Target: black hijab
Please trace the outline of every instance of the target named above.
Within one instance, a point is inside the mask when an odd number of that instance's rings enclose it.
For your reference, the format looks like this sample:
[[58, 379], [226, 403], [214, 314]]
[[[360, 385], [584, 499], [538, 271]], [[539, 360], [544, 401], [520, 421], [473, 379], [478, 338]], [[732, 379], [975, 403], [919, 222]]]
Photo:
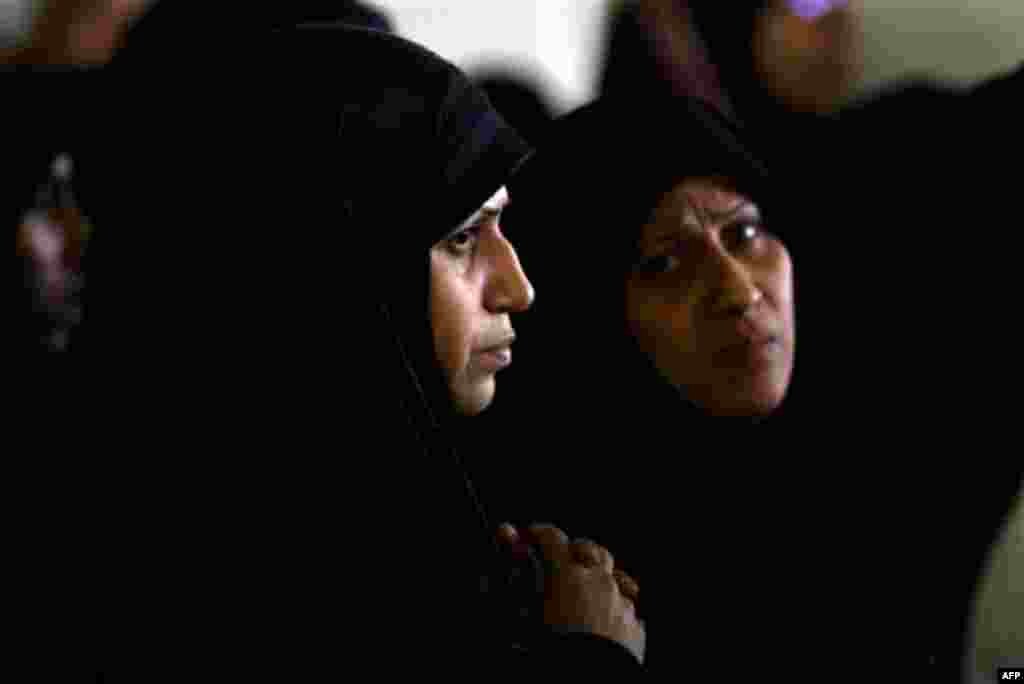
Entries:
[[436, 493], [424, 499], [424, 514], [442, 524], [450, 512], [461, 535], [454, 533], [471, 573], [480, 570], [493, 551], [493, 529], [455, 452], [452, 431], [458, 425], [448, 387], [437, 360], [430, 321], [430, 247], [451, 234], [505, 184], [528, 154], [526, 145], [491, 106], [485, 95], [451, 64], [413, 43], [377, 32], [353, 30], [344, 32], [349, 45], [373, 68], [348, 78], [340, 122], [339, 195], [345, 206], [347, 230], [360, 246], [359, 275], [373, 288], [370, 294], [390, 343], [393, 383], [384, 385], [384, 391], [395, 393], [420, 448], [400, 457], [411, 481], [424, 488], [436, 482]]
[[417, 384], [421, 389], [431, 423], [438, 427], [450, 421], [454, 408], [436, 360], [429, 317], [429, 251], [433, 245], [450, 235], [509, 179], [528, 153], [526, 145], [492, 107], [484, 94], [453, 66], [414, 44], [368, 31], [351, 30], [346, 40], [365, 43], [364, 57], [374, 65], [372, 72], [349, 80], [341, 120], [341, 144], [344, 154], [342, 190], [353, 231], [380, 241], [380, 253], [390, 261], [386, 273], [380, 273], [379, 302], [399, 337], [401, 348]]
[[[559, 119], [549, 139], [516, 177], [509, 189], [514, 196], [507, 223], [521, 239], [517, 244], [523, 264], [538, 293], [538, 301], [519, 327], [524, 331], [519, 344], [521, 367], [512, 379], [525, 399], [551, 381], [578, 383], [566, 413], [599, 414], [609, 421], [595, 424], [639, 427], [638, 421], [660, 420], [668, 410], [675, 420], [691, 407], [663, 380], [626, 330], [624, 311], [624, 280], [633, 263], [640, 227], [646, 222], [661, 196], [687, 177], [718, 176], [730, 179], [739, 191], [756, 200], [770, 219], [770, 186], [766, 169], [744, 148], [737, 129], [708, 105], [694, 99], [673, 98], [650, 110], [640, 111], [629, 102], [606, 97]], [[580, 345], [573, 344], [573, 362], [564, 368], [550, 349], [555, 340], [582, 338]], [[542, 238], [534, 226], [545, 225]]]
[[727, 8], [718, 3], [702, 0], [691, 0], [689, 4], [691, 18], [705, 52], [718, 71], [721, 81], [734, 108], [733, 114], [741, 121], [756, 121], [758, 117], [775, 112], [781, 107], [763, 85], [757, 69], [753, 45], [754, 32], [769, 3], [765, 0], [742, 0], [730, 3]]
[[[457, 68], [425, 49], [383, 32], [350, 28], [305, 28], [227, 36], [240, 51], [217, 61], [210, 50], [169, 66], [149, 61], [155, 52], [122, 53], [101, 83], [124, 95], [105, 110], [80, 167], [97, 228], [92, 289], [92, 328], [84, 351], [100, 371], [121, 419], [175, 444], [192, 439], [232, 454], [255, 445], [272, 458], [237, 469], [223, 459], [210, 459], [200, 467], [205, 481], [218, 481], [220, 467], [254, 483], [231, 501], [261, 489], [267, 500], [239, 503], [254, 517], [279, 509], [287, 525], [274, 524], [265, 543], [310, 578], [299, 590], [309, 605], [333, 605], [331, 591], [356, 592], [374, 609], [359, 616], [373, 624], [371, 640], [406, 650], [421, 641], [437, 648], [440, 638], [422, 634], [423, 615], [458, 615], [457, 647], [473, 654], [467, 639], [495, 640], [494, 619], [476, 630], [487, 604], [479, 595], [478, 579], [491, 570], [494, 531], [484, 517], [450, 441], [451, 400], [435, 357], [429, 317], [429, 251], [505, 184], [528, 150]], [[328, 577], [347, 566], [366, 584], [356, 588]], [[446, 649], [438, 653], [446, 663], [459, 657]]]
[[[336, 28], [355, 27], [393, 33], [394, 27], [391, 18], [377, 8], [358, 1], [326, 2], [322, 0], [307, 0], [286, 5], [249, 5], [240, 11], [237, 7], [196, 6], [164, 0], [159, 0], [138, 19], [127, 33], [112, 64], [117, 65], [145, 60], [147, 64], [185, 64], [214, 57], [225, 59], [230, 57], [233, 47], [248, 42], [249, 46], [267, 47], [265, 43], [253, 42], [253, 38], [269, 31], [289, 29], [302, 25], [317, 25]], [[219, 47], [216, 53], [209, 52]]]

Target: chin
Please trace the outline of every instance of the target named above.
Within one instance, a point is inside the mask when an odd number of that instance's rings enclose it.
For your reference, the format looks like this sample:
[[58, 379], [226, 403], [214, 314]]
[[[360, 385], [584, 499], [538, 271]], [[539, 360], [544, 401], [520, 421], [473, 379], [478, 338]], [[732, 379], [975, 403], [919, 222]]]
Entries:
[[455, 392], [455, 405], [457, 413], [463, 416], [476, 416], [483, 412], [492, 404], [495, 394], [494, 379], [476, 386], [460, 389]]
[[721, 417], [746, 418], [766, 418], [774, 414], [783, 402], [786, 392], [770, 391], [750, 393], [739, 397], [734, 395], [721, 400], [711, 402], [712, 407], [707, 410], [710, 415]]

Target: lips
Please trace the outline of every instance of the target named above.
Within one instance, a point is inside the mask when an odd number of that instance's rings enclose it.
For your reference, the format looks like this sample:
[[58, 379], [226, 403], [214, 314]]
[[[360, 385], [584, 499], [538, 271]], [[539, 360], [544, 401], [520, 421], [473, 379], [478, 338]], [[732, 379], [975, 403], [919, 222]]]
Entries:
[[504, 368], [511, 364], [511, 351], [509, 347], [496, 347], [478, 352], [479, 367], [486, 372], [495, 372]]
[[511, 345], [515, 339], [513, 335], [496, 344], [479, 349], [476, 354], [483, 369], [490, 372], [494, 372], [504, 368], [511, 364]]
[[781, 348], [777, 338], [771, 337], [759, 341], [749, 340], [742, 343], [724, 347], [714, 354], [713, 363], [716, 368], [751, 371], [759, 371], [774, 364]]
[[779, 337], [767, 326], [751, 320], [748, 318], [742, 318], [736, 322], [733, 330], [731, 331], [733, 336], [739, 338], [735, 343], [731, 343], [726, 347], [739, 346], [746, 344], [760, 344], [777, 341]]
[[781, 337], [766, 326], [760, 325], [748, 319], [744, 319], [737, 322], [727, 336], [731, 340], [713, 353], [713, 361], [716, 367], [757, 369], [773, 362], [781, 349]]

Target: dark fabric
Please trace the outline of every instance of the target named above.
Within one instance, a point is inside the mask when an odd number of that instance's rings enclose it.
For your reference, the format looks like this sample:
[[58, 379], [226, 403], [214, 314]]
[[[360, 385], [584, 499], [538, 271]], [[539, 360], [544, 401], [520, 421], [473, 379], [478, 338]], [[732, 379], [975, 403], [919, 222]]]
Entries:
[[[115, 58], [115, 63], [138, 62], [143, 59], [151, 63], [200, 63], [206, 61], [222, 61], [228, 54], [228, 48], [239, 45], [249, 35], [276, 29], [287, 29], [306, 24], [320, 24], [328, 27], [349, 26], [393, 33], [394, 27], [391, 18], [377, 7], [356, 1], [325, 2], [318, 0], [282, 5], [248, 5], [243, 8], [226, 4], [198, 7], [171, 2], [157, 2], [139, 19], [126, 36]], [[210, 52], [220, 49], [224, 52]]]
[[671, 94], [671, 86], [665, 75], [649, 26], [642, 20], [637, 2], [619, 2], [613, 7], [605, 34], [605, 56], [601, 72], [599, 88], [602, 95], [636, 95], [641, 94], [645, 97], [659, 96], [666, 97]]
[[543, 136], [554, 118], [552, 108], [540, 85], [514, 73], [501, 70], [486, 70], [473, 75], [474, 82], [485, 92], [497, 111], [511, 124], [513, 128], [531, 144], [535, 145]]
[[[637, 0], [628, 0], [615, 4], [606, 33], [606, 48], [601, 72], [599, 90], [602, 95], [651, 101], [674, 96], [688, 96], [704, 100], [726, 115], [734, 113], [729, 98], [722, 88], [716, 64], [708, 58], [703, 38], [694, 25], [689, 1], [677, 1], [664, 8], [676, 25], [667, 25], [663, 17], [655, 16]], [[728, 10], [735, 11], [734, 3]], [[741, 16], [746, 10], [740, 9]]]
[[[882, 435], [907, 458], [893, 462], [878, 458], [873, 463], [903, 487], [894, 489], [887, 514], [878, 516], [879, 527], [897, 521], [909, 531], [909, 542], [893, 538], [894, 553], [928, 580], [913, 585], [912, 601], [921, 611], [906, 618], [921, 636], [915, 663], [935, 656], [935, 670], [952, 682], [959, 673], [965, 611], [985, 550], [1020, 475], [1019, 465], [1002, 461], [994, 445], [1013, 436], [1011, 408], [993, 397], [990, 378], [1002, 377], [1015, 351], [997, 329], [1020, 236], [999, 231], [1000, 247], [988, 247], [981, 233], [1005, 223], [1008, 215], [996, 198], [1013, 196], [1013, 181], [998, 170], [1000, 159], [1017, 157], [1023, 151], [1015, 132], [1022, 72], [994, 81], [970, 93], [929, 86], [895, 87], [866, 99], [830, 119], [810, 123], [792, 119], [785, 130], [776, 124], [770, 157], [782, 161], [788, 184], [805, 189], [790, 214], [806, 256], [801, 272], [806, 291], [800, 306], [805, 322], [802, 364], [819, 368], [843, 358], [843, 372], [803, 379], [803, 391], [809, 402], [820, 396], [832, 396], [836, 410], [830, 424], [842, 423], [860, 407], [871, 406], [871, 418], [857, 421], [864, 429], [849, 431], [848, 442], [871, 454]], [[854, 235], [865, 231], [877, 236], [874, 249], [844, 250], [831, 234]], [[960, 448], [979, 455], [970, 461], [925, 459], [921, 454]], [[887, 641], [892, 660], [911, 661], [910, 653], [899, 656], [900, 634], [894, 629]], [[935, 297], [914, 295], [924, 283], [935, 283], [944, 293]], [[850, 334], [851, 320], [865, 320], [865, 334]], [[821, 232], [822, 216], [832, 223], [834, 231]], [[917, 233], [927, 225], [930, 238]], [[890, 590], [887, 601], [901, 600]], [[780, 144], [786, 135], [794, 144]], [[861, 309], [870, 319], [852, 313]]]
[[275, 13], [282, 17], [278, 20], [281, 25], [314, 23], [321, 24], [340, 24], [394, 33], [395, 28], [392, 18], [378, 7], [355, 0], [342, 1], [332, 0], [312, 0], [289, 5], [285, 8], [278, 8]]
[[776, 107], [773, 98], [769, 97], [763, 87], [756, 68], [752, 42], [755, 28], [768, 3], [763, 0], [741, 0], [732, 4], [727, 8], [708, 0], [688, 0], [689, 12], [696, 33], [707, 58], [715, 67], [732, 108], [731, 115], [743, 122], [754, 120], [763, 121]]

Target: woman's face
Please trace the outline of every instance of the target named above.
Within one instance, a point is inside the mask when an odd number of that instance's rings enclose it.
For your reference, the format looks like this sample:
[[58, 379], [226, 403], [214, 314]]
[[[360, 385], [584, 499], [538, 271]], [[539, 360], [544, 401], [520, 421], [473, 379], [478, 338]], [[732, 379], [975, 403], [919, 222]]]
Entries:
[[526, 311], [532, 304], [534, 291], [521, 266], [514, 248], [504, 235], [500, 223], [501, 212], [509, 200], [506, 189], [502, 188], [453, 236], [436, 244], [431, 250], [431, 320], [437, 358], [446, 378], [457, 411], [464, 415], [476, 415], [488, 407], [495, 393], [495, 373], [511, 364], [511, 344], [515, 337], [511, 322], [511, 314]]
[[638, 248], [639, 258], [626, 281], [626, 313], [630, 330], [661, 374], [696, 404], [715, 416], [764, 416], [775, 410], [784, 398], [792, 374], [795, 340], [792, 264], [784, 244], [763, 229], [759, 210], [751, 201], [733, 191], [720, 179], [701, 178], [683, 181], [663, 197], [641, 232]]

